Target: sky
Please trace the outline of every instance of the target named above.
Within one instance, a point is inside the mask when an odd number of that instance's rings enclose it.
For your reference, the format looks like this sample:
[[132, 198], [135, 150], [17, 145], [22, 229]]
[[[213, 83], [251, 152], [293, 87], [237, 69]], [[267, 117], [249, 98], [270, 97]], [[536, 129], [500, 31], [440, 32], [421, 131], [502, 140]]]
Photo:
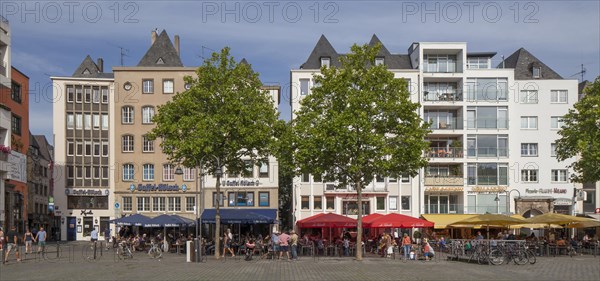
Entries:
[[580, 79], [581, 64], [586, 70], [583, 80], [594, 80], [600, 73], [600, 1], [399, 1], [199, 1], [2, 1], [0, 3], [0, 14], [10, 22], [12, 49], [12, 65], [30, 77], [30, 129], [33, 134], [44, 134], [52, 143], [52, 88], [50, 76], [71, 76], [87, 54], [94, 58], [103, 57], [105, 71], [121, 64], [121, 50], [124, 49], [123, 65], [135, 66], [150, 46], [151, 30], [166, 30], [170, 37], [181, 36], [181, 55], [184, 66], [198, 66], [212, 52], [229, 46], [235, 59], [246, 58], [265, 84], [279, 84], [282, 88], [281, 119], [290, 119], [289, 97], [290, 69], [297, 69], [308, 57], [320, 36], [324, 34], [339, 53], [346, 53], [354, 43], [366, 44], [375, 33], [391, 53], [404, 54], [412, 42], [467, 42], [468, 52], [492, 51], [497, 53], [492, 65], [500, 64], [501, 56], [507, 57], [522, 46], [566, 79]]

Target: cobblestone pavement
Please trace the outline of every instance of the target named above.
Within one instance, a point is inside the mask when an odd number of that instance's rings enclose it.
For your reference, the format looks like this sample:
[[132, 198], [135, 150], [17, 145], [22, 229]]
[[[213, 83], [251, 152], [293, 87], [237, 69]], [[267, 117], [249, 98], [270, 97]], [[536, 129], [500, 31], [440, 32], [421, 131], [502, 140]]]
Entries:
[[350, 257], [344, 258], [321, 258], [301, 257], [299, 261], [290, 262], [283, 260], [263, 260], [256, 258], [252, 261], [245, 261], [236, 257], [223, 260], [216, 260], [212, 257], [205, 263], [186, 263], [185, 255], [167, 254], [161, 260], [154, 260], [143, 253], [137, 252], [132, 260], [120, 261], [116, 259], [112, 251], [103, 253], [102, 257], [94, 261], [85, 260], [80, 245], [70, 245], [65, 247], [61, 258], [57, 260], [55, 254], [46, 259], [40, 259], [30, 254], [23, 262], [17, 263], [12, 254], [8, 263], [0, 266], [0, 280], [145, 280], [345, 280], [508, 280], [600, 280], [600, 257], [587, 256], [565, 257], [539, 257], [534, 265], [517, 265], [511, 264], [498, 266], [470, 264], [464, 262], [446, 261], [442, 257], [434, 261], [402, 261], [369, 256], [359, 263]]

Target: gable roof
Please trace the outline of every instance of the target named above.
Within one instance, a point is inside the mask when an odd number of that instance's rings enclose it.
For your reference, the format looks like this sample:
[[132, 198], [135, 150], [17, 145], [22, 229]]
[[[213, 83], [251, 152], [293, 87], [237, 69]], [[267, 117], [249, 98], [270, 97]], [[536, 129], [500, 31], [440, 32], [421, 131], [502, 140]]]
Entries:
[[[516, 80], [529, 80], [540, 79], [544, 80], [559, 79], [563, 79], [560, 75], [550, 68], [524, 48], [520, 48], [504, 60], [504, 68], [511, 68], [515, 69], [514, 74]], [[533, 67], [541, 67], [541, 78], [533, 78]], [[496, 67], [498, 68], [502, 68], [502, 62]]]
[[[330, 57], [330, 66], [341, 67], [340, 58], [346, 55], [344, 54], [337, 53], [333, 47], [324, 35], [321, 36], [306, 62], [299, 67], [302, 69], [320, 69], [321, 65], [321, 57]], [[381, 48], [376, 56], [384, 58], [384, 62], [388, 69], [412, 69], [411, 61], [409, 56], [404, 54], [391, 54], [385, 46], [374, 33], [368, 45], [374, 47], [377, 43], [381, 43]]]
[[33, 136], [36, 141], [38, 145], [41, 156], [45, 159], [49, 161], [52, 161], [53, 157], [52, 153], [53, 149], [53, 146], [49, 144], [45, 136], [43, 135], [35, 135]]
[[177, 52], [165, 30], [163, 30], [145, 54], [140, 61], [137, 66], [148, 67], [183, 67], [180, 57]]
[[79, 66], [75, 71], [71, 77], [94, 78], [114, 78], [114, 73], [107, 73], [101, 72], [98, 66], [92, 59], [88, 54]]

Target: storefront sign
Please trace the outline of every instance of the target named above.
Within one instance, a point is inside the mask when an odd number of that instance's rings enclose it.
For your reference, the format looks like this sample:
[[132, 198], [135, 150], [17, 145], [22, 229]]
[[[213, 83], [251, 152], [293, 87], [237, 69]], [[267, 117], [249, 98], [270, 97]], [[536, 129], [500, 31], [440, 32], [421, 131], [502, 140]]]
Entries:
[[259, 180], [223, 180], [221, 183], [222, 186], [232, 187], [243, 186], [259, 186], [260, 183]]
[[432, 186], [428, 186], [430, 187], [425, 187], [425, 191], [428, 192], [463, 192], [463, 187], [446, 187]]
[[547, 188], [531, 189], [527, 189], [529, 188], [525, 189], [525, 193], [532, 194], [567, 194], [567, 189], [553, 188]]
[[502, 186], [476, 186], [471, 188], [471, 192], [494, 192], [499, 193], [506, 192], [507, 188], [508, 187]]
[[14, 150], [12, 150], [8, 156], [8, 162], [9, 168], [6, 177], [8, 179], [24, 183], [27, 183], [27, 156]]
[[133, 184], [130, 186], [130, 190], [133, 191], [135, 190], [143, 192], [152, 192], [156, 191], [160, 192], [169, 191], [179, 191], [180, 189], [178, 185], [176, 184], [172, 185], [166, 184], [139, 184], [138, 183], [137, 188]]
[[66, 188], [64, 193], [68, 196], [107, 196], [109, 195], [109, 191], [108, 189], [102, 190], [104, 189], [82, 189]]
[[83, 216], [93, 216], [93, 211], [91, 210], [81, 210], [80, 215]]
[[573, 204], [573, 201], [571, 199], [565, 198], [557, 198], [556, 200], [555, 198], [554, 205], [557, 206], [569, 206]]

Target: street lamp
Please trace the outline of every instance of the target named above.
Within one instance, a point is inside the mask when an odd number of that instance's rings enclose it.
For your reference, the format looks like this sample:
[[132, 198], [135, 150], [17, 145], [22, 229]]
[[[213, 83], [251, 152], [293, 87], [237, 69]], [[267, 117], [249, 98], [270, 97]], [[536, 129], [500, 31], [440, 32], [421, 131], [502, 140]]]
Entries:
[[[521, 197], [520, 191], [516, 189], [513, 189], [509, 191], [508, 190], [507, 195], [506, 201], [507, 209], [507, 210], [510, 215], [510, 196], [513, 191], [516, 191], [518, 195], [517, 199]], [[516, 204], [515, 207], [515, 214], [517, 213], [516, 210]]]
[[[196, 189], [195, 200], [196, 204], [195, 211], [195, 222], [196, 224], [195, 229], [196, 233], [195, 238], [195, 247], [196, 251], [195, 260], [199, 263], [202, 254], [200, 250], [202, 240], [201, 237], [201, 233], [199, 230], [201, 223], [201, 218], [199, 215], [199, 207], [202, 203], [198, 197], [203, 198], [202, 194], [203, 190], [202, 182], [204, 182], [199, 178], [204, 176], [203, 168], [203, 164], [204, 158], [208, 155], [204, 155], [198, 162], [196, 167], [200, 172], [196, 178]], [[216, 160], [217, 166], [214, 173], [215, 176], [220, 177], [222, 173], [221, 165], [219, 160], [216, 156], [210, 155], [211, 156]], [[182, 175], [183, 171], [181, 167], [177, 167], [174, 174]]]

